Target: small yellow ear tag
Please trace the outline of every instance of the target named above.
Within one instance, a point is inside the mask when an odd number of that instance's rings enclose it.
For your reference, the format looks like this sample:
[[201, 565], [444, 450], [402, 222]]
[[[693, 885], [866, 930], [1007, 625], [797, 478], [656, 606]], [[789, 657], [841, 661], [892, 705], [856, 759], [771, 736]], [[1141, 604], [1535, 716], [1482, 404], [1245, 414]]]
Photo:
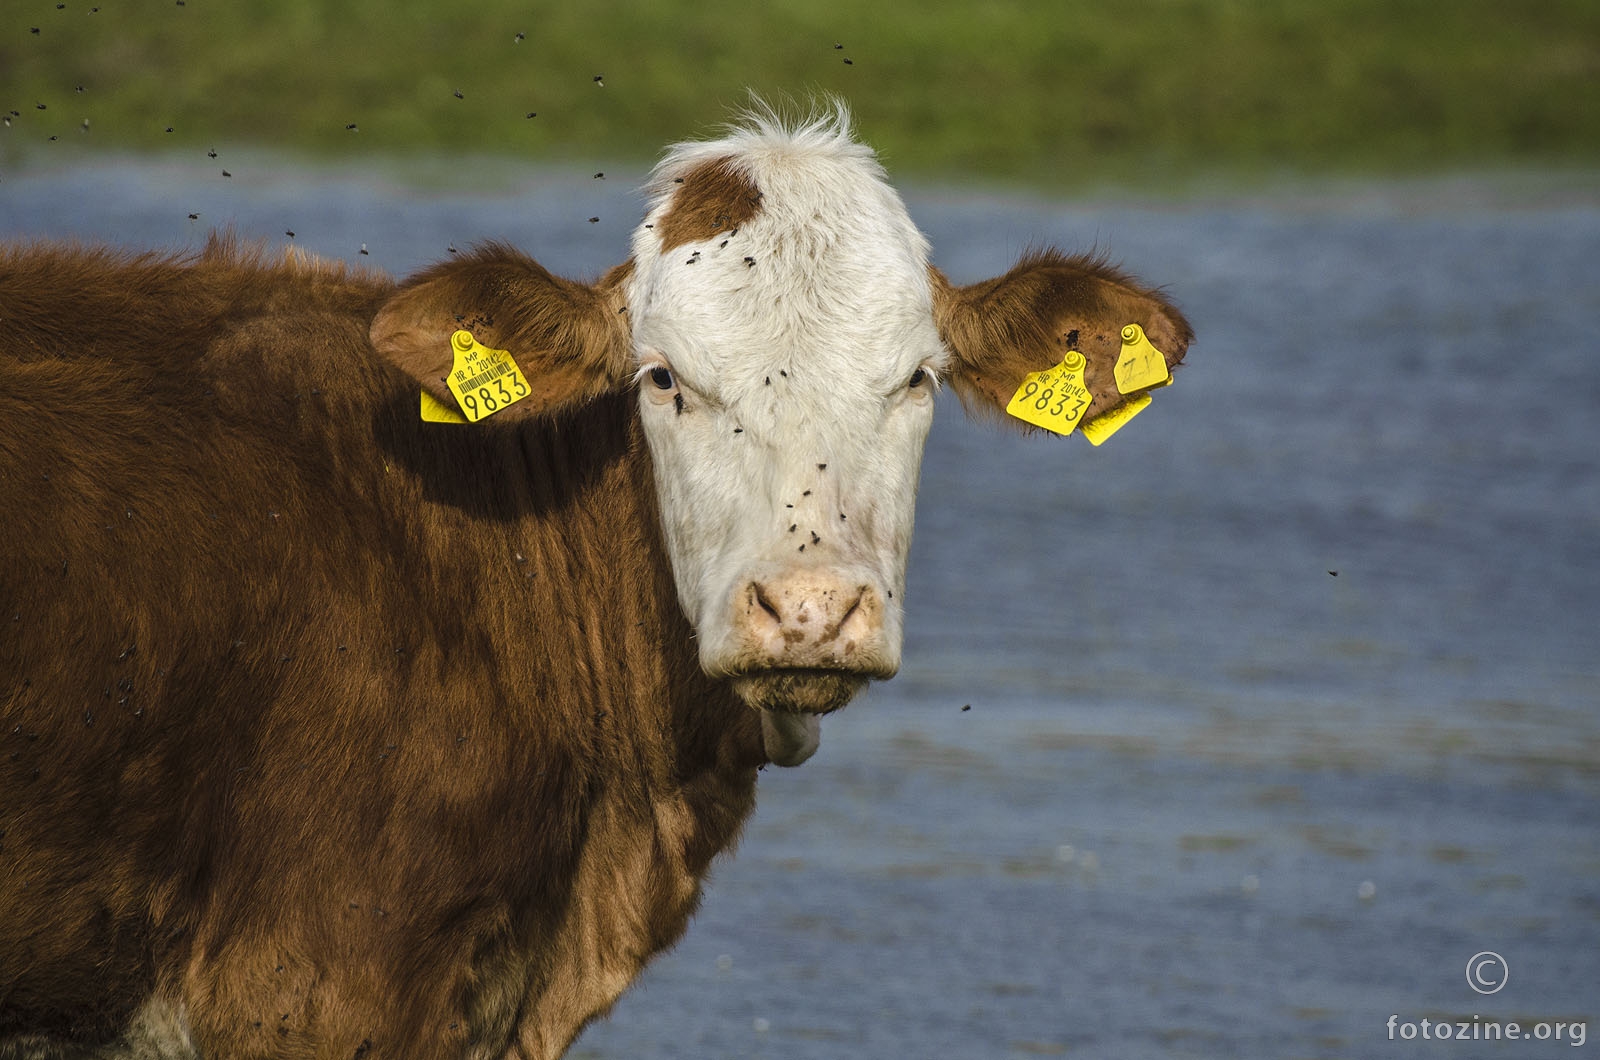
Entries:
[[457, 409], [445, 404], [433, 396], [430, 392], [423, 390], [420, 394], [420, 416], [423, 421], [430, 422], [465, 424], [468, 420]]
[[1008, 413], [1026, 422], [1061, 435], [1070, 435], [1092, 400], [1085, 383], [1086, 359], [1081, 352], [1073, 350], [1067, 352], [1061, 363], [1049, 369], [1027, 375], [1006, 408]]
[[1120, 356], [1114, 370], [1114, 375], [1120, 392], [1125, 394], [1157, 387], [1171, 381], [1164, 355], [1148, 340], [1139, 324], [1128, 324], [1121, 331], [1122, 345]]
[[1109, 438], [1152, 403], [1152, 399], [1148, 393], [1140, 393], [1114, 409], [1093, 418], [1081, 425], [1081, 432], [1093, 445], [1098, 446]]
[[526, 379], [507, 351], [490, 349], [477, 342], [471, 332], [463, 329], [455, 331], [450, 339], [455, 360], [447, 384], [469, 422], [475, 423], [528, 396], [530, 392]]

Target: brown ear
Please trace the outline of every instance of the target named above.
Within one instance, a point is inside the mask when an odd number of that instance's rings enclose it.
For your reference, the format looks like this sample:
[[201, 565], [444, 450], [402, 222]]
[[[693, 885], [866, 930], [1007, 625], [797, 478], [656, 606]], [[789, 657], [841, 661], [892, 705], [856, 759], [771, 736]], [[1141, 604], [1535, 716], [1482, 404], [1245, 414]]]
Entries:
[[451, 410], [457, 403], [444, 381], [455, 361], [450, 338], [457, 329], [468, 329], [481, 345], [510, 352], [533, 392], [495, 416], [496, 422], [553, 413], [583, 404], [626, 383], [632, 375], [632, 351], [623, 285], [632, 268], [631, 260], [614, 268], [593, 286], [558, 278], [522, 253], [500, 244], [488, 244], [467, 255], [434, 266], [406, 281], [375, 315], [368, 334], [373, 347], [383, 357], [397, 365]]
[[[1123, 326], [1137, 323], [1172, 368], [1181, 361], [1194, 335], [1186, 319], [1168, 300], [1090, 254], [1069, 257], [1050, 249], [1026, 254], [1006, 275], [957, 289], [936, 269], [932, 269], [937, 329], [955, 356], [950, 378], [968, 411], [1003, 411], [1027, 375], [1057, 365], [1068, 350], [1079, 349], [1087, 361], [1085, 380], [1093, 400], [1082, 416], [1085, 422], [1124, 404], [1136, 395], [1120, 393], [1113, 372], [1121, 351]], [[1022, 422], [1008, 417], [1008, 421], [1022, 428]]]

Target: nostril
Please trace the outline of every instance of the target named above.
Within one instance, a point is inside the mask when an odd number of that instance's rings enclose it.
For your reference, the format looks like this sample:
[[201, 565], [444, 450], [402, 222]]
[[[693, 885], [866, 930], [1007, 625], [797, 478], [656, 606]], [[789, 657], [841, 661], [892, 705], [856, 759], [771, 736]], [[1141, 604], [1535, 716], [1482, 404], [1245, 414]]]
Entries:
[[777, 608], [767, 596], [763, 585], [759, 583], [752, 583], [751, 588], [756, 602], [778, 625], [782, 626], [782, 617]]
[[861, 587], [856, 597], [850, 604], [838, 622], [838, 626], [842, 629], [858, 611], [865, 596], [865, 587]]

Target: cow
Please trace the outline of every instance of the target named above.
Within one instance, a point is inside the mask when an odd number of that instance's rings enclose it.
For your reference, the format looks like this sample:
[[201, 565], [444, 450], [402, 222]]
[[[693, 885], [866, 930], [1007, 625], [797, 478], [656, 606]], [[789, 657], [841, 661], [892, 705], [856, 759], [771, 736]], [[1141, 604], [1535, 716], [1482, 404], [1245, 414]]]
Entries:
[[715, 139], [672, 146], [652, 174], [628, 259], [591, 283], [559, 278], [510, 246], [487, 243], [404, 280], [217, 236], [187, 255], [35, 243], [0, 252], [0, 1057], [556, 1058], [687, 925], [711, 861], [736, 842], [764, 766], [800, 764], [819, 746], [819, 719], [899, 668], [906, 563], [921, 454], [938, 388], [950, 386], [972, 413], [1000, 412], [1036, 373], [1077, 364], [1085, 423], [1126, 412], [1115, 364], [1133, 332], [1176, 366], [1193, 334], [1172, 302], [1094, 256], [1034, 250], [1001, 277], [959, 286], [929, 264], [928, 246], [841, 105], [795, 121], [753, 112]]

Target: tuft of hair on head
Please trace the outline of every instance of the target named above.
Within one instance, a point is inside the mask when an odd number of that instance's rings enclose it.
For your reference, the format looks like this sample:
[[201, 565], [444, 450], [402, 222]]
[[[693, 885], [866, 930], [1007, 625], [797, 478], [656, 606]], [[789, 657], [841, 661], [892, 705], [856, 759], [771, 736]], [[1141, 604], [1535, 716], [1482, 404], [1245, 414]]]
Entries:
[[743, 170], [747, 161], [791, 154], [806, 154], [858, 159], [878, 170], [874, 149], [857, 141], [850, 109], [842, 98], [831, 95], [815, 95], [804, 105], [784, 96], [775, 102], [751, 91], [747, 103], [735, 109], [733, 117], [718, 127], [719, 137], [682, 141], [669, 145], [646, 185], [646, 195], [652, 198], [668, 193], [676, 180], [702, 163], [716, 159], [733, 158], [737, 169]]
[[725, 137], [736, 138], [746, 135], [812, 149], [846, 145], [861, 146], [856, 142], [853, 118], [847, 103], [842, 97], [832, 94], [814, 94], [803, 104], [788, 96], [781, 96], [774, 100], [762, 96], [753, 90], [748, 90], [748, 102], [734, 110], [734, 118], [721, 126]]

